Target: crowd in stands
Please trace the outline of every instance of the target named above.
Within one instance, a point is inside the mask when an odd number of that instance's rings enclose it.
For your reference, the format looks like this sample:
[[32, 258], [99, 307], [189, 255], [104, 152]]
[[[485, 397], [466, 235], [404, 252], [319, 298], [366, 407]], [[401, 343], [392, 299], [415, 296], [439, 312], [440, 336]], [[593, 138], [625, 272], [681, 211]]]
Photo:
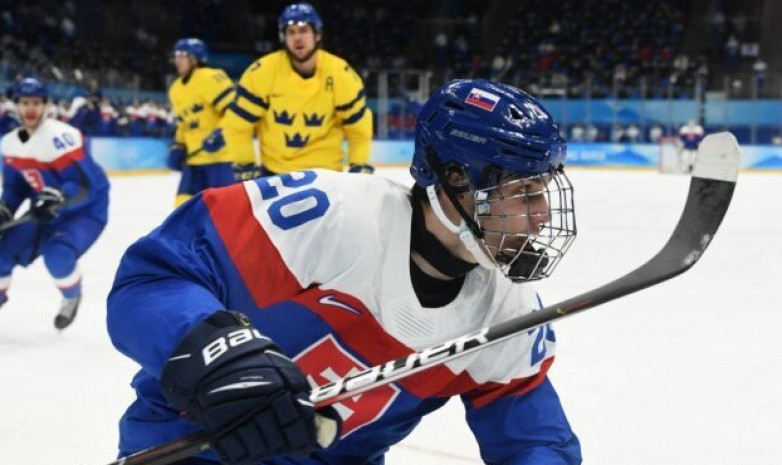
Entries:
[[[593, 0], [528, 0], [515, 4], [502, 19], [504, 29], [491, 38], [481, 37], [491, 2], [480, 0], [413, 2], [405, 0], [346, 0], [342, 2], [314, 2], [325, 22], [324, 46], [347, 59], [363, 76], [369, 97], [377, 97], [379, 70], [416, 69], [431, 77], [431, 90], [444, 80], [462, 77], [482, 77], [503, 80], [543, 97], [594, 98], [695, 98], [697, 85], [708, 86], [717, 69], [730, 71], [748, 63], [761, 90], [768, 68], [757, 51], [759, 6], [745, 14], [729, 0], [716, 0], [712, 17], [707, 17], [709, 35], [700, 54], [685, 53], [685, 31], [693, 2], [685, 0], [660, 0], [652, 3]], [[207, 0], [175, 0], [154, 3], [89, 0], [39, 0], [28, 2], [0, 0], [0, 83], [9, 83], [19, 75], [35, 75], [49, 82], [85, 88], [84, 92], [57, 94], [53, 114], [74, 124], [90, 135], [170, 135], [173, 127], [164, 92], [174, 76], [170, 58], [171, 43], [185, 35], [197, 35], [206, 41], [213, 53], [245, 54], [250, 60], [278, 47], [277, 16], [287, 0], [271, 0], [267, 2]], [[388, 110], [389, 137], [410, 135], [422, 92], [416, 80], [393, 72], [388, 77], [388, 95], [399, 98]], [[152, 100], [94, 94], [98, 81], [101, 89], [154, 90], [160, 96]], [[6, 100], [0, 107], [0, 122], [12, 119], [11, 104]], [[614, 140], [614, 128], [598, 128], [598, 140]], [[581, 124], [586, 135], [589, 124]]]
[[742, 64], [753, 64], [759, 57], [759, 33], [760, 9], [763, 3], [753, 2], [749, 5], [741, 5], [741, 10], [731, 12], [723, 0], [719, 2], [710, 19], [710, 30], [708, 42], [706, 46], [715, 53], [715, 58], [722, 56], [727, 71], [738, 71]]
[[[121, 100], [113, 101], [97, 92], [73, 98], [53, 98], [47, 103], [46, 116], [66, 122], [81, 130], [87, 136], [122, 136], [145, 137], [172, 137], [175, 130], [174, 117], [168, 105], [153, 100], [125, 102]], [[20, 125], [19, 120], [10, 92], [0, 94], [0, 136]]]
[[714, 11], [709, 19], [709, 34], [704, 46], [713, 61], [719, 64], [730, 78], [723, 83], [724, 90], [730, 95], [736, 98], [748, 98], [754, 96], [763, 96], [766, 85], [768, 65], [763, 59], [760, 48], [760, 35], [762, 18], [762, 2], [749, 2], [718, 0]]
[[[462, 0], [456, 14], [445, 13], [441, 1], [428, 4], [398, 0], [352, 0], [318, 4], [326, 25], [324, 45], [344, 57], [370, 81], [378, 69], [428, 69], [434, 72], [436, 81], [458, 77], [490, 77], [537, 90], [564, 89], [571, 95], [667, 98], [672, 86], [676, 97], [691, 97], [696, 79], [708, 79], [709, 70], [704, 57], [682, 54], [683, 31], [691, 3], [683, 0], [662, 0], [655, 2], [626, 2], [595, 0], [528, 0], [515, 6], [493, 54], [484, 49], [481, 34], [482, 17], [488, 10], [489, 2]], [[132, 84], [151, 90], [164, 90], [171, 77], [170, 46], [180, 35], [197, 33], [217, 52], [245, 53], [252, 58], [277, 47], [276, 17], [284, 2], [237, 2], [229, 6], [218, 0], [125, 3], [88, 0], [13, 2], [2, 1], [2, 33], [0, 40], [0, 80], [19, 72], [57, 81], [99, 77], [104, 88]], [[729, 22], [723, 18], [714, 36], [731, 44], [745, 29], [740, 15]], [[243, 27], [227, 27], [242, 13]], [[134, 28], [121, 34], [107, 29], [113, 29]], [[239, 33], [245, 27], [247, 37]]]
[[76, 21], [78, 14], [74, 1], [58, 2], [12, 2], [3, 2], [0, 21], [0, 80], [9, 80], [18, 75], [34, 75], [48, 81], [67, 82], [77, 82], [86, 81], [89, 77], [100, 78], [104, 86], [115, 87], [128, 83], [127, 63], [123, 63], [107, 50], [100, 47], [100, 42], [89, 41], [87, 36], [81, 34]]
[[691, 97], [697, 76], [708, 77], [708, 67], [703, 57], [689, 57], [681, 52], [685, 18], [690, 3], [679, 0], [662, 0], [654, 2], [622, 2], [595, 0], [565, 0], [554, 2], [543, 0], [529, 0], [518, 5], [508, 30], [501, 42], [495, 60], [499, 62], [514, 62], [508, 78], [512, 81], [527, 83], [536, 88], [562, 90], [573, 96], [606, 97], [616, 95], [622, 98], [660, 98], [667, 97], [672, 87], [676, 97]]
[[130, 88], [162, 91], [171, 79], [170, 47], [183, 31], [197, 31], [207, 42], [220, 36], [214, 30], [232, 30], [225, 21], [214, 21], [224, 7], [221, 0], [172, 0], [165, 2], [127, 2], [92, 0], [35, 0], [26, 2], [11, 0], [0, 0], [0, 80], [13, 78], [16, 74], [35, 75], [48, 81], [78, 84], [97, 77], [106, 88]]

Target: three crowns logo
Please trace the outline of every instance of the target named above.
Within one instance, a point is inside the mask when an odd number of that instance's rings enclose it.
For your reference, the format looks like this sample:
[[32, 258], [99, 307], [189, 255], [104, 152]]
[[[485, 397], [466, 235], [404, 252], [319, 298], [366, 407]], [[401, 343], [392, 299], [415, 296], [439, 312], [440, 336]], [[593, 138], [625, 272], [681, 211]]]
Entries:
[[321, 126], [325, 118], [325, 114], [321, 115], [314, 113], [311, 115], [304, 113], [305, 126], [312, 127], [317, 127]]
[[275, 112], [277, 111], [273, 111], [274, 115], [275, 122], [281, 124], [291, 126], [296, 116], [296, 112], [289, 116], [288, 111], [284, 110], [280, 113]]
[[309, 135], [304, 139], [298, 132], [293, 135], [293, 137], [289, 137], [287, 133], [285, 134], [286, 144], [288, 147], [295, 148], [303, 148], [307, 143], [310, 137]]

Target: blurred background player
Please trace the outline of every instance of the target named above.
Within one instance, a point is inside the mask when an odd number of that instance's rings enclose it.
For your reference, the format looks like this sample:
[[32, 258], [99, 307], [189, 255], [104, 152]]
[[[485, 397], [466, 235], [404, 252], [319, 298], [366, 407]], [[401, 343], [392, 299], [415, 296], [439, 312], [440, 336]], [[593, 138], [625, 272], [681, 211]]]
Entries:
[[76, 262], [96, 240], [104, 228], [107, 218], [109, 184], [104, 172], [85, 151], [83, 135], [71, 125], [43, 116], [48, 94], [42, 82], [34, 78], [25, 78], [15, 86], [14, 96], [22, 126], [5, 135], [0, 143], [3, 162], [3, 190], [0, 199], [0, 225], [10, 222], [23, 200], [30, 199], [30, 221], [24, 222], [5, 231], [0, 239], [0, 306], [6, 301], [13, 268], [17, 265], [27, 266], [39, 256], [43, 256], [45, 264], [63, 296], [62, 304], [54, 322], [56, 328], [64, 330], [75, 318], [81, 299], [81, 275]]
[[245, 165], [245, 178], [259, 174], [253, 168], [255, 157], [252, 141], [253, 135], [257, 133], [261, 148], [261, 161], [260, 174], [264, 175], [316, 168], [324, 168], [339, 171], [343, 170], [343, 141], [347, 140], [347, 157], [350, 171], [371, 173], [375, 170], [369, 163], [372, 134], [372, 112], [366, 105], [365, 90], [361, 78], [344, 60], [321, 49], [323, 26], [321, 19], [313, 7], [306, 3], [296, 3], [285, 8], [278, 20], [279, 36], [284, 48], [256, 60], [243, 74], [237, 88], [237, 95], [220, 124], [221, 131], [216, 132], [203, 146], [209, 152], [222, 149], [224, 145], [238, 163]]
[[541, 305], [532, 282], [549, 276], [576, 236], [572, 188], [564, 172], [566, 146], [552, 117], [535, 98], [511, 86], [482, 80], [453, 81], [436, 92], [423, 107], [418, 120], [411, 173], [415, 181], [414, 190], [384, 178], [318, 170], [256, 178], [234, 186], [206, 191], [172, 214], [161, 226], [129, 248], [121, 261], [108, 302], [108, 328], [114, 346], [143, 366], [133, 381], [138, 396], [120, 422], [122, 456], [194, 431], [191, 418], [209, 433], [213, 450], [180, 465], [233, 464], [255, 464], [273, 456], [290, 456], [270, 463], [307, 464], [382, 464], [384, 453], [411, 432], [423, 416], [443, 406], [450, 397], [460, 395], [485, 462], [521, 465], [578, 465], [581, 461], [579, 441], [571, 429], [547, 373], [554, 360], [555, 336], [549, 325], [522, 334], [508, 342], [333, 405], [342, 418], [341, 439], [327, 450], [322, 450], [334, 437], [316, 436], [307, 380], [317, 385], [534, 310]]
[[177, 207], [204, 188], [225, 186], [234, 182], [233, 170], [230, 156], [226, 150], [218, 150], [208, 153], [201, 150], [201, 145], [204, 140], [216, 127], [223, 113], [234, 97], [233, 83], [223, 70], [205, 67], [208, 60], [207, 48], [204, 42], [195, 38], [185, 38], [176, 42], [174, 49], [174, 62], [178, 76], [169, 90], [169, 96], [176, 119], [176, 130], [174, 142], [169, 150], [168, 165], [172, 170], [181, 170], [182, 174], [175, 202]]
[[691, 173], [697, 154], [698, 147], [704, 136], [704, 130], [702, 126], [698, 124], [693, 119], [689, 119], [687, 124], [681, 127], [679, 131], [680, 150], [679, 151], [679, 167], [682, 172]]

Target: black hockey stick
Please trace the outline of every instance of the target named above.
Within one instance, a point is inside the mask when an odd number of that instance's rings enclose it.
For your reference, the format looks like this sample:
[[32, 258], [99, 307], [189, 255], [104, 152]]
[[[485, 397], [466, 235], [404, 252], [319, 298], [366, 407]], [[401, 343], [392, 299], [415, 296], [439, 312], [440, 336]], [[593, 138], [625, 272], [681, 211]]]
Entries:
[[[416, 353], [379, 365], [312, 390], [309, 398], [319, 407], [329, 405], [498, 343], [544, 325], [654, 285], [683, 273], [696, 263], [713, 238], [729, 206], [735, 186], [739, 163], [739, 151], [735, 138], [728, 132], [708, 136], [702, 141], [683, 213], [670, 238], [661, 250], [650, 260], [635, 270], [612, 282], [554, 305], [463, 336]], [[166, 465], [209, 449], [208, 435], [201, 431], [120, 459], [108, 465]]]
[[204, 149], [205, 148], [201, 147], [196, 150], [186, 155], [186, 160], [188, 160], [194, 157], [204, 151]]
[[0, 225], [0, 233], [13, 228], [21, 224], [31, 221], [33, 218], [31, 212], [27, 212], [19, 217], [7, 222]]
[[[64, 207], [79, 202], [88, 196], [87, 186], [88, 182], [85, 174], [78, 165], [74, 165], [78, 172], [81, 184], [79, 190], [76, 195], [64, 201], [60, 207]], [[32, 207], [22, 215], [18, 217], [0, 225], [0, 234], [21, 224], [34, 220], [34, 216], [32, 212]]]

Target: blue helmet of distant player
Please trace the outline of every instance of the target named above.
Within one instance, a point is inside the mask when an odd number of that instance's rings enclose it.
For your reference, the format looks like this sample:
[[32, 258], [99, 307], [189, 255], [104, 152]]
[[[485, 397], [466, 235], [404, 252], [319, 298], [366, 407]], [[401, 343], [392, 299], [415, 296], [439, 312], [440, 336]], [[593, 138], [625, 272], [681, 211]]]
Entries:
[[178, 52], [188, 54], [194, 57], [200, 64], [204, 64], [208, 62], [208, 51], [205, 43], [201, 40], [197, 38], [183, 38], [176, 42], [173, 49], [174, 55]]
[[[572, 187], [563, 170], [566, 154], [566, 142], [552, 116], [539, 101], [525, 92], [505, 84], [483, 80], [456, 80], [442, 87], [424, 104], [417, 118], [414, 156], [410, 171], [417, 185], [424, 189], [436, 215], [447, 228], [458, 234], [467, 248], [480, 264], [487, 268], [499, 267], [505, 275], [515, 281], [535, 280], [549, 276], [572, 242], [576, 234]], [[458, 226], [448, 219], [438, 199], [438, 192], [444, 192], [462, 220]]]
[[32, 77], [27, 77], [16, 83], [13, 89], [13, 100], [18, 103], [19, 99], [23, 97], [41, 97], [45, 102], [48, 98], [48, 92], [46, 87], [43, 82], [36, 78]]
[[323, 23], [317, 12], [311, 4], [303, 2], [289, 5], [282, 12], [278, 19], [278, 28], [281, 42], [284, 41], [286, 27], [295, 24], [309, 24], [315, 33], [320, 35], [323, 31]]

